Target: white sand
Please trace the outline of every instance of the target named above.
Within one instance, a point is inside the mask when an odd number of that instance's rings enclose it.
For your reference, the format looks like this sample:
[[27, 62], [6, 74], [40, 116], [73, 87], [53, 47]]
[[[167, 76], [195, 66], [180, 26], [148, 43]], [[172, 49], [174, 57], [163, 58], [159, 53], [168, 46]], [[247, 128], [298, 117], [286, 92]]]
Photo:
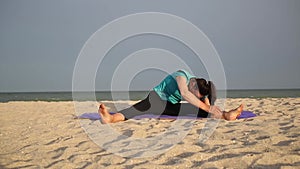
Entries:
[[[131, 142], [126, 145], [106, 144], [106, 149], [95, 144], [101, 142], [101, 137], [97, 133], [107, 126], [102, 125], [97, 121], [83, 120], [81, 124], [79, 119], [74, 119], [75, 111], [73, 102], [16, 102], [0, 103], [0, 168], [252, 168], [300, 168], [300, 98], [267, 98], [265, 99], [226, 99], [226, 110], [236, 107], [241, 103], [245, 103], [245, 109], [255, 112], [258, 116], [252, 119], [242, 120], [231, 122], [220, 120], [216, 129], [206, 142], [199, 142], [203, 127], [207, 124], [207, 119], [200, 120], [193, 122], [186, 136], [172, 147], [172, 145], [176, 138], [169, 140], [170, 149], [160, 154], [143, 158], [125, 158], [107, 151], [107, 147], [115, 151], [119, 151], [127, 146], [129, 150], [133, 150]], [[132, 139], [141, 139], [154, 138], [163, 133], [172, 131], [174, 124], [179, 124], [179, 121], [148, 119], [130, 120], [125, 122], [109, 125], [112, 130]], [[100, 129], [93, 132], [100, 140], [92, 141], [81, 125], [86, 127], [98, 125]], [[118, 108], [124, 108], [135, 102], [126, 101], [124, 102], [105, 102], [111, 111], [115, 111], [114, 104]], [[79, 111], [93, 112], [97, 110], [98, 103], [90, 102], [81, 102], [84, 109]], [[191, 124], [191, 121], [183, 120], [180, 125]], [[150, 145], [151, 150], [158, 147]], [[160, 143], [158, 139], [153, 145]], [[103, 140], [108, 140], [109, 135]], [[162, 151], [167, 147], [161, 147]]]

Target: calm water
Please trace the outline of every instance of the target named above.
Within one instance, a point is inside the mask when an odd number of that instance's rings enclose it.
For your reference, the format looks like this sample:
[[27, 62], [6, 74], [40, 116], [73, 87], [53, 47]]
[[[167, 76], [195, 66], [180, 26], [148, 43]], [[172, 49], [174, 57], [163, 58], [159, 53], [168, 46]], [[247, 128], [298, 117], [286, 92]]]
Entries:
[[[27, 93], [0, 93], [0, 102], [17, 101], [73, 101], [72, 92], [29, 92]], [[149, 91], [132, 91], [128, 92], [95, 92], [97, 93], [89, 92], [79, 92], [75, 93], [77, 97], [73, 100], [77, 100], [83, 101], [92, 100], [96, 97], [97, 101], [110, 100], [139, 100], [145, 98], [148, 92]], [[300, 89], [288, 89], [283, 90], [227, 90], [227, 98], [259, 98], [274, 97], [272, 98], [300, 97]], [[219, 95], [223, 95], [224, 91], [218, 91]]]

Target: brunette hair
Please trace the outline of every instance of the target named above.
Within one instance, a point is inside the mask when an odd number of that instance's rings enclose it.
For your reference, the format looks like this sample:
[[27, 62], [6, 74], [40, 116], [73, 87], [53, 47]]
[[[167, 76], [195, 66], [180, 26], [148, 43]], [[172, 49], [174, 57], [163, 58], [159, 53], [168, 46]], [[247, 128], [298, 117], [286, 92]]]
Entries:
[[201, 95], [206, 96], [207, 94], [210, 104], [213, 105], [214, 105], [214, 101], [215, 102], [217, 97], [216, 94], [216, 90], [215, 86], [212, 81], [206, 81], [205, 79], [201, 78], [196, 78], [197, 85], [200, 93]]

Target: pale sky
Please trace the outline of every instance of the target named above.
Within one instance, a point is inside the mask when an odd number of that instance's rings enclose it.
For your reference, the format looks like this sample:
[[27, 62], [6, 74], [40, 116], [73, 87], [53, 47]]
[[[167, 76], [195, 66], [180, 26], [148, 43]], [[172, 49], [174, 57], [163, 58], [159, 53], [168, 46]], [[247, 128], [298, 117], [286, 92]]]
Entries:
[[[236, 0], [214, 0], [206, 1], [202, 0], [184, 1], [167, 0], [161, 1], [155, 0], [117, 1], [53, 0], [49, 1], [31, 0], [20, 1], [16, 0], [0, 0], [0, 92], [64, 91], [71, 91], [73, 73], [76, 60], [86, 41], [98, 30], [105, 25], [118, 18], [131, 14], [147, 12], [158, 12], [171, 14], [186, 19], [200, 29], [210, 40], [218, 53], [223, 65], [228, 89], [289, 89], [300, 88], [300, 0], [250, 0], [246, 1]], [[153, 34], [147, 34], [128, 38], [113, 47], [105, 56], [96, 73], [95, 82], [96, 90], [110, 90], [113, 74], [123, 60], [135, 52], [145, 49], [152, 48], [162, 49], [170, 52], [182, 59], [193, 71], [196, 76], [209, 78], [204, 65], [189, 48], [172, 38]], [[147, 90], [159, 83], [166, 74], [161, 70], [149, 67], [146, 71], [138, 72], [134, 79], [130, 79], [130, 90]], [[137, 59], [128, 67], [133, 69], [144, 60]], [[181, 66], [171, 59], [168, 63], [176, 68]], [[158, 53], [158, 58], [168, 57], [165, 52]], [[121, 90], [127, 90], [126, 86], [122, 88], [123, 84], [119, 84]], [[189, 36], [189, 30], [185, 33]], [[120, 79], [125, 81], [129, 79]]]

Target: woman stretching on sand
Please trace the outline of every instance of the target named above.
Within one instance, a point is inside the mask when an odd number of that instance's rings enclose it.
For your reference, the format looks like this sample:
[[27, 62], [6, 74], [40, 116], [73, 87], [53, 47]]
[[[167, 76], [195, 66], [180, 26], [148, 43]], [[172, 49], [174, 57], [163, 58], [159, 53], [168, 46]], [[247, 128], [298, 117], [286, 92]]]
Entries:
[[[122, 110], [115, 114], [110, 114], [106, 108], [104, 104], [101, 104], [98, 111], [101, 117], [101, 122], [105, 124], [108, 123], [114, 123], [127, 120], [138, 115], [146, 114], [165, 115], [177, 116], [186, 113], [196, 113], [198, 117], [208, 117], [210, 112], [212, 118], [221, 118], [227, 120], [235, 120], [241, 113], [243, 109], [243, 105], [241, 105], [237, 108], [228, 112], [221, 111], [219, 107], [214, 105], [216, 98], [216, 90], [214, 85], [211, 81], [207, 81], [204, 79], [197, 78], [186, 71], [182, 70], [179, 70], [166, 77], [160, 84], [153, 88], [145, 99], [126, 109]], [[185, 104], [179, 102], [183, 99], [189, 103]]]

